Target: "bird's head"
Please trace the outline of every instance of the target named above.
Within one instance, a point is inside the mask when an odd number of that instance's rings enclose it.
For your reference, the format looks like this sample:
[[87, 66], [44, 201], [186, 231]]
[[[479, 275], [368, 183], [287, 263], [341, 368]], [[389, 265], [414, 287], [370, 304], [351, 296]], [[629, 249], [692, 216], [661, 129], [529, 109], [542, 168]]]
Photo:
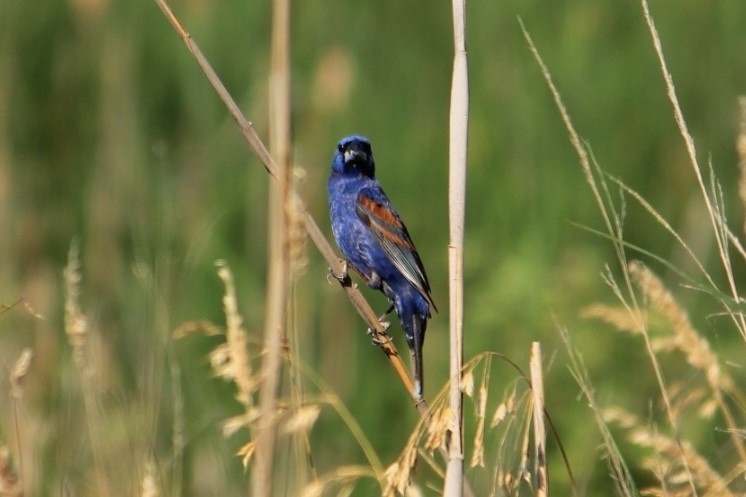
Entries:
[[365, 137], [354, 135], [342, 139], [338, 144], [332, 163], [332, 171], [336, 174], [359, 174], [367, 177], [374, 178], [375, 172], [375, 165], [370, 142]]

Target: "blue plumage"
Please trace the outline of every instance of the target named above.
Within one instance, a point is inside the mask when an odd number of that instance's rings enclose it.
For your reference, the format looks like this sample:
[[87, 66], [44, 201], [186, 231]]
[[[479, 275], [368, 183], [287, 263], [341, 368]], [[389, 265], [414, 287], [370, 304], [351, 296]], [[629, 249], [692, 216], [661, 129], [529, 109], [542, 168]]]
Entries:
[[430, 316], [430, 306], [437, 310], [431, 296], [430, 286], [422, 263], [405, 225], [375, 178], [375, 166], [370, 141], [360, 136], [350, 136], [339, 141], [332, 163], [332, 171], [328, 183], [328, 190], [332, 229], [335, 239], [349, 265], [359, 273], [370, 287], [383, 292], [392, 303], [404, 331], [414, 364], [415, 395], [421, 400], [423, 391], [422, 352], [427, 321]]

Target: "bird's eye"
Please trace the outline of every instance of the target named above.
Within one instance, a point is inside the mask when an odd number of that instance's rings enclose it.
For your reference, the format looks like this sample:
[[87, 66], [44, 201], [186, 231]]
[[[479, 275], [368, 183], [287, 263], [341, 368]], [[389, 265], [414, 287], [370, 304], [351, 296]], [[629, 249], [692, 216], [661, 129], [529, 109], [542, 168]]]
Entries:
[[344, 152], [344, 147], [340, 142], [337, 147], [339, 152], [342, 153]]

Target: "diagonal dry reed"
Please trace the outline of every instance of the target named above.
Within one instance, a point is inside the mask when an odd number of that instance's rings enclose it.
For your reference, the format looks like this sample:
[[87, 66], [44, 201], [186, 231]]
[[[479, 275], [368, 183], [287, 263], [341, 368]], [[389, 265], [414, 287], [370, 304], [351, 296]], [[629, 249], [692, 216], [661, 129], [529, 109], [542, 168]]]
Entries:
[[[190, 51], [237, 124], [242, 134], [267, 171], [273, 178], [277, 178], [276, 166], [272, 157], [250, 122], [244, 117], [235, 101], [228, 92], [196, 43], [164, 0], [155, 0], [162, 12]], [[358, 289], [349, 278], [345, 278], [341, 284], [352, 304], [372, 332], [376, 341], [388, 359], [405, 388], [412, 398], [421, 416], [427, 416], [427, 402], [417, 401], [409, 372], [388, 335], [383, 325], [379, 322], [378, 317]], [[302, 213], [305, 230], [331, 269], [334, 274], [342, 274], [344, 269], [342, 261], [338, 258], [335, 252], [300, 198], [297, 198], [297, 209]]]

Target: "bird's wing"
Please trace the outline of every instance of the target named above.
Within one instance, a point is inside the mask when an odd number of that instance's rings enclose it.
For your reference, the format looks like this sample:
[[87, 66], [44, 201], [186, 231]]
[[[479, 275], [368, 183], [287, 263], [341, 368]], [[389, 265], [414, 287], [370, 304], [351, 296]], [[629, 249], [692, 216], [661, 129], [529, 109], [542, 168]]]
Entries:
[[423, 265], [406, 227], [381, 188], [372, 188], [368, 187], [361, 190], [357, 198], [356, 213], [366, 226], [394, 265], [402, 274], [437, 311], [431, 295], [429, 283]]

